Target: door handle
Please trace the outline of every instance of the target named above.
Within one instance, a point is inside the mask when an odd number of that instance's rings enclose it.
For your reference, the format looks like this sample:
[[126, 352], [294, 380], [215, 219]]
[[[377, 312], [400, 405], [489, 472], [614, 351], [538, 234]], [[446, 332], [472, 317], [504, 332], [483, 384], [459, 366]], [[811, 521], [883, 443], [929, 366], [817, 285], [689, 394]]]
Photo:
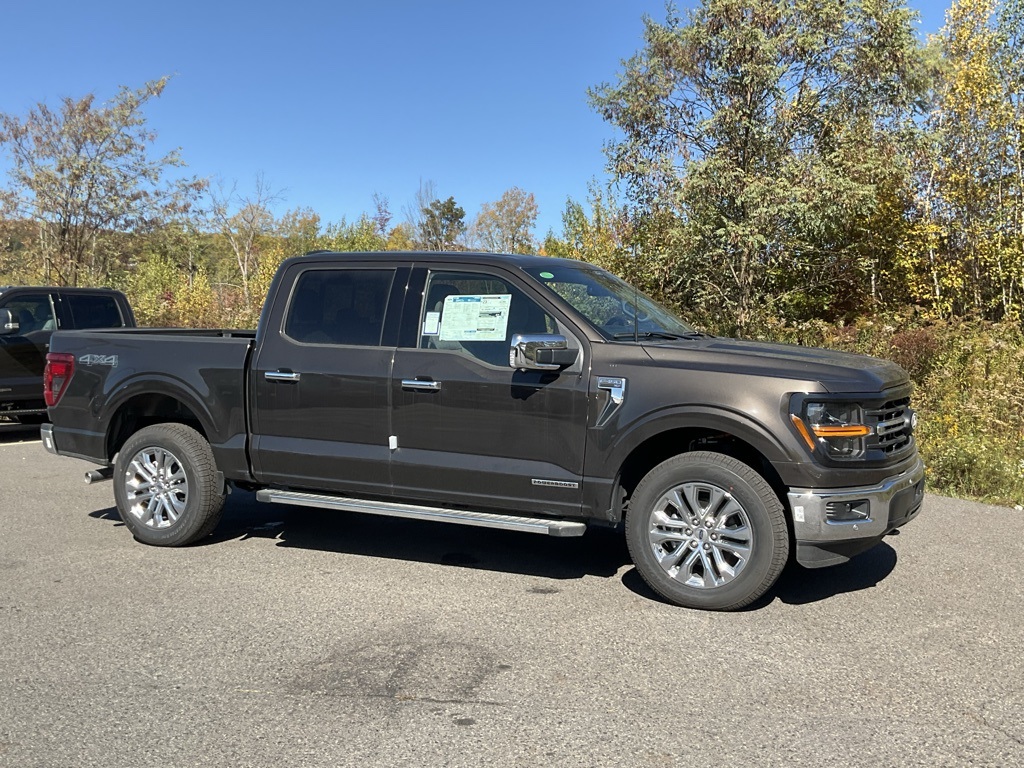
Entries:
[[265, 379], [269, 381], [299, 381], [301, 377], [300, 373], [285, 371], [267, 371], [265, 374]]
[[402, 379], [402, 389], [410, 389], [420, 391], [439, 391], [441, 388], [441, 382], [433, 381], [425, 381], [413, 379]]

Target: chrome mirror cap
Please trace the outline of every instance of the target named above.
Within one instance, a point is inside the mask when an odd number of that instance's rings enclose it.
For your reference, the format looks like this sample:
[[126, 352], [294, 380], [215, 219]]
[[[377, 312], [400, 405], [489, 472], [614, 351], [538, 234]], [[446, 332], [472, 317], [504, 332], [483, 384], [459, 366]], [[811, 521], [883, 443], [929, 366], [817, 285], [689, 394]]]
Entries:
[[511, 340], [509, 359], [510, 367], [521, 370], [558, 371], [574, 363], [577, 357], [577, 351], [568, 349], [567, 339], [563, 336], [554, 334], [514, 334]]

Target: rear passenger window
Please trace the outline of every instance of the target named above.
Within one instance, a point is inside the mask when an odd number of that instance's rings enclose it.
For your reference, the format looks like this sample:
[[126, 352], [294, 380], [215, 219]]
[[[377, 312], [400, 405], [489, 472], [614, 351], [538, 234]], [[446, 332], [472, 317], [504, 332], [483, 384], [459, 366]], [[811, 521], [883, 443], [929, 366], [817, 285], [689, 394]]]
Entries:
[[116, 300], [113, 296], [107, 295], [65, 293], [62, 298], [70, 309], [73, 328], [78, 329], [111, 328], [122, 327], [124, 322]]
[[306, 271], [298, 279], [289, 307], [285, 325], [285, 334], [294, 341], [313, 344], [380, 346], [387, 305], [395, 270], [318, 269]]

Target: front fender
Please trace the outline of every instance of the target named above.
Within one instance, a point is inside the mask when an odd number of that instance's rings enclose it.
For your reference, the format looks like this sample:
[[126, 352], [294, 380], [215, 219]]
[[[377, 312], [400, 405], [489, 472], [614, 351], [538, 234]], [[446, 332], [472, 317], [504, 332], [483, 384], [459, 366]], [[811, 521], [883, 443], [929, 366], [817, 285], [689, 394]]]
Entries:
[[609, 431], [599, 428], [591, 428], [588, 442], [586, 507], [592, 509], [597, 517], [617, 521], [621, 512], [617, 489], [621, 470], [633, 453], [647, 441], [670, 432], [682, 430], [700, 430], [728, 435], [749, 445], [773, 464], [791, 462], [797, 458], [799, 446], [789, 446], [782, 442], [776, 434], [788, 434], [780, 425], [776, 425], [777, 430], [745, 413], [725, 407], [699, 404], [684, 405], [668, 407], [647, 413], [630, 424]]
[[750, 445], [771, 462], [786, 462], [795, 460], [796, 456], [776, 435], [770, 427], [739, 411], [723, 407], [694, 404], [670, 407], [646, 414], [616, 434], [614, 441], [603, 451], [605, 459], [595, 473], [603, 477], [614, 477], [626, 459], [635, 449], [648, 440], [662, 433], [683, 429], [703, 429], [730, 435]]

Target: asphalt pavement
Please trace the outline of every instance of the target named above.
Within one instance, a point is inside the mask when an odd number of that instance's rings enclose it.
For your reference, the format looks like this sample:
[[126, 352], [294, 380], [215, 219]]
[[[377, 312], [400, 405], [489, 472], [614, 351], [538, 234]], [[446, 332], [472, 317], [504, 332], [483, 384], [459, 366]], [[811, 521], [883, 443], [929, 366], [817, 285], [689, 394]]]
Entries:
[[177, 550], [136, 544], [117, 516], [110, 483], [84, 485], [85, 462], [46, 455], [32, 431], [0, 425], [0, 766], [410, 766], [686, 766], [707, 765], [1024, 766], [1024, 512], [931, 496], [918, 520], [850, 564], [814, 572], [790, 565], [775, 590], [746, 611], [725, 615], [667, 606], [647, 590], [630, 564], [624, 542], [612, 532], [593, 531], [576, 540], [255, 503], [252, 494], [233, 493], [220, 528], [205, 543]]

